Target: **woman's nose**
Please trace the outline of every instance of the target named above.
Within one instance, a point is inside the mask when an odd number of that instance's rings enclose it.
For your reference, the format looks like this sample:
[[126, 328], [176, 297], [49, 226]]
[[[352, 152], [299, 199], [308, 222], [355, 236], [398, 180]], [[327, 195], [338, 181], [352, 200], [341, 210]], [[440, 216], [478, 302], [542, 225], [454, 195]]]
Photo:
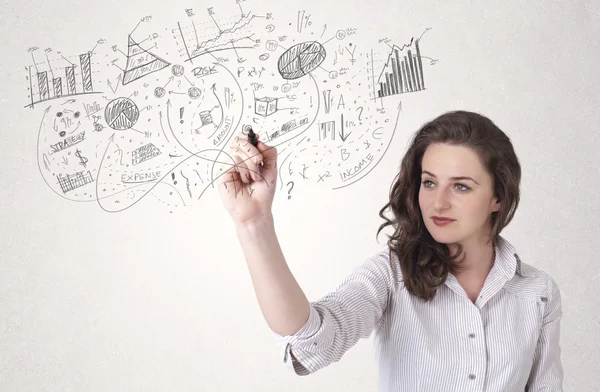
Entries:
[[446, 188], [439, 188], [435, 191], [434, 206], [437, 209], [444, 209], [448, 207], [449, 205], [449, 197], [448, 192], [444, 189]]

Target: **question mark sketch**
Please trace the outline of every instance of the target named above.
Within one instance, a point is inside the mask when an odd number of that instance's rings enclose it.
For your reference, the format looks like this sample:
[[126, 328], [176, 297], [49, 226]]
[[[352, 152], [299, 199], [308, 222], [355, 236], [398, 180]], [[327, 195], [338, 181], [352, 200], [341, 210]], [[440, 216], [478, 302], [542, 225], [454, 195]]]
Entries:
[[180, 88], [182, 82], [180, 81], [182, 80], [178, 80], [178, 88]]
[[361, 116], [364, 109], [362, 106], [360, 107], [359, 107], [355, 110], [359, 111], [360, 109], [360, 112], [358, 116], [358, 120], [361, 121], [362, 121]]
[[272, 24], [268, 24], [270, 25], [266, 26], [266, 29], [269, 33], [275, 30], [275, 26]]
[[288, 199], [291, 199], [291, 192], [294, 186], [294, 182], [293, 181], [289, 181], [286, 185], [287, 186], [291, 184], [291, 186], [288, 191]]

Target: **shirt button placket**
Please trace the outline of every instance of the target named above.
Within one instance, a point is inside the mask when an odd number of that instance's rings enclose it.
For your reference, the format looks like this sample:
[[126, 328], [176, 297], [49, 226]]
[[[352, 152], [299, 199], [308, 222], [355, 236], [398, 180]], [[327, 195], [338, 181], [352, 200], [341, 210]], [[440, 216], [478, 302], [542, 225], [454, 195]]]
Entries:
[[477, 375], [481, 376], [485, 371], [486, 356], [485, 339], [476, 339], [477, 336], [484, 336], [483, 327], [483, 322], [481, 313], [481, 309], [478, 308], [479, 316], [478, 325], [474, 325], [472, 332], [469, 332], [467, 336], [474, 346], [472, 346], [473, 352], [475, 356], [471, 369], [472, 373], [468, 373], [468, 379], [473, 383], [470, 383], [471, 387], [468, 389], [475, 388], [472, 390], [479, 390], [479, 388], [483, 387], [483, 380], [477, 380]]

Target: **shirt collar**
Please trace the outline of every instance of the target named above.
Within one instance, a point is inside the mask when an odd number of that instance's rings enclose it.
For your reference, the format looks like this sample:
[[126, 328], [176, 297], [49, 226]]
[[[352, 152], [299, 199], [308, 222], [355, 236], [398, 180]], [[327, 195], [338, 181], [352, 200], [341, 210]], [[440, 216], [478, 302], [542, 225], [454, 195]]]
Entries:
[[495, 248], [495, 264], [499, 271], [509, 280], [513, 278], [516, 273], [522, 276], [528, 276], [528, 274], [523, 270], [521, 261], [513, 245], [505, 238], [499, 235]]

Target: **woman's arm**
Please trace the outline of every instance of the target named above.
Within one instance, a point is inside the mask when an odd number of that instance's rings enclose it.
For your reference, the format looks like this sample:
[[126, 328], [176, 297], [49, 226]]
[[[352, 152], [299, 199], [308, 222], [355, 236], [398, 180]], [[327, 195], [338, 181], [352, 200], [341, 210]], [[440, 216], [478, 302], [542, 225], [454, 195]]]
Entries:
[[309, 303], [305, 295], [292, 274], [286, 262], [276, 235], [272, 215], [258, 221], [236, 227], [237, 235], [244, 253], [254, 287], [255, 293], [264, 317], [272, 331], [280, 335], [292, 335], [299, 331], [309, 318]]

